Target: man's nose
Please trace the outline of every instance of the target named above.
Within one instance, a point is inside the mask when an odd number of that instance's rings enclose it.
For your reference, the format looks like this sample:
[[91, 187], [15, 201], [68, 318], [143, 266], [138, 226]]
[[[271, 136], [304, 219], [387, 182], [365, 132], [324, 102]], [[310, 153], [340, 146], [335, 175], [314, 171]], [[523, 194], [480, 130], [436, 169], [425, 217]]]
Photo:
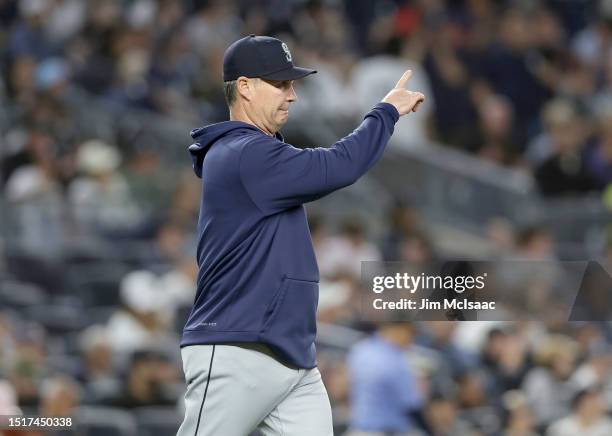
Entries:
[[293, 102], [297, 100], [297, 95], [293, 86], [294, 85], [291, 85], [287, 99], [289, 102]]

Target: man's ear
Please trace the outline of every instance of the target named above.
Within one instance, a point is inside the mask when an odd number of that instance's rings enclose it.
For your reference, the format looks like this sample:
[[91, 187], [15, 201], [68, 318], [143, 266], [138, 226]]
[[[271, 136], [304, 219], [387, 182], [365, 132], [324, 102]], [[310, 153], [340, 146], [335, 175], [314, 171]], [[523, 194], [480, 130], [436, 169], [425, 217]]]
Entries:
[[243, 76], [240, 76], [236, 81], [236, 85], [237, 91], [240, 95], [248, 101], [252, 99], [253, 95], [254, 83], [254, 79], [250, 79]]

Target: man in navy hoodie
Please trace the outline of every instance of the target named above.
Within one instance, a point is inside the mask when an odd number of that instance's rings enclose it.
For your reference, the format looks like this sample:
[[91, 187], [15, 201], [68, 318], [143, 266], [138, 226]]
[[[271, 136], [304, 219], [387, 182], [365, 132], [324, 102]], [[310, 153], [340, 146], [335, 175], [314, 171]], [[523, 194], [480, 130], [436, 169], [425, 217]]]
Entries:
[[317, 71], [293, 66], [291, 53], [286, 44], [275, 38], [251, 35], [235, 42], [225, 52], [223, 78], [231, 120], [194, 130], [191, 134], [195, 142], [189, 148], [195, 173], [201, 178], [203, 187], [198, 228], [197, 260], [199, 269], [195, 302], [182, 336], [181, 350], [187, 387], [184, 418], [178, 436], [246, 436], [257, 427], [264, 435], [323, 436], [333, 435], [330, 403], [316, 364], [315, 340], [319, 274], [303, 205], [353, 183], [379, 160], [400, 116], [415, 110], [424, 99], [423, 94], [404, 89], [412, 72], [407, 71], [385, 98], [368, 113], [355, 131], [328, 148], [298, 149], [284, 142], [278, 130], [287, 122], [290, 105], [297, 99], [292, 82]]

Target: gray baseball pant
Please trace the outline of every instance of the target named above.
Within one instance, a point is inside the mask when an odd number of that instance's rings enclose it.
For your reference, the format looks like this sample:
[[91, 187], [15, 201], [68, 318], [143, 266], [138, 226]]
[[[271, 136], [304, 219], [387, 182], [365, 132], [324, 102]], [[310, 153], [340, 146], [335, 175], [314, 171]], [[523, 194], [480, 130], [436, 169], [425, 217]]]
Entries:
[[292, 368], [278, 361], [266, 346], [258, 344], [237, 344], [233, 345], [194, 345], [183, 347], [181, 351], [187, 388], [185, 395], [185, 416], [176, 436], [247, 436], [257, 428], [265, 436], [333, 436], [331, 408], [327, 393], [317, 368], [309, 369]]

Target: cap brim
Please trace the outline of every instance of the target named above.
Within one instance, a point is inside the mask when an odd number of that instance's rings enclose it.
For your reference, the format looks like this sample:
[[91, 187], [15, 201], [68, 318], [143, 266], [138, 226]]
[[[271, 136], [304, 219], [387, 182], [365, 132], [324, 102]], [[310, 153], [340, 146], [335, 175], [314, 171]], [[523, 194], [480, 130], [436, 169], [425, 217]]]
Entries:
[[302, 78], [312, 74], [317, 73], [317, 71], [315, 70], [299, 67], [292, 66], [292, 67], [279, 71], [261, 76], [262, 79], [273, 80], [294, 80]]

